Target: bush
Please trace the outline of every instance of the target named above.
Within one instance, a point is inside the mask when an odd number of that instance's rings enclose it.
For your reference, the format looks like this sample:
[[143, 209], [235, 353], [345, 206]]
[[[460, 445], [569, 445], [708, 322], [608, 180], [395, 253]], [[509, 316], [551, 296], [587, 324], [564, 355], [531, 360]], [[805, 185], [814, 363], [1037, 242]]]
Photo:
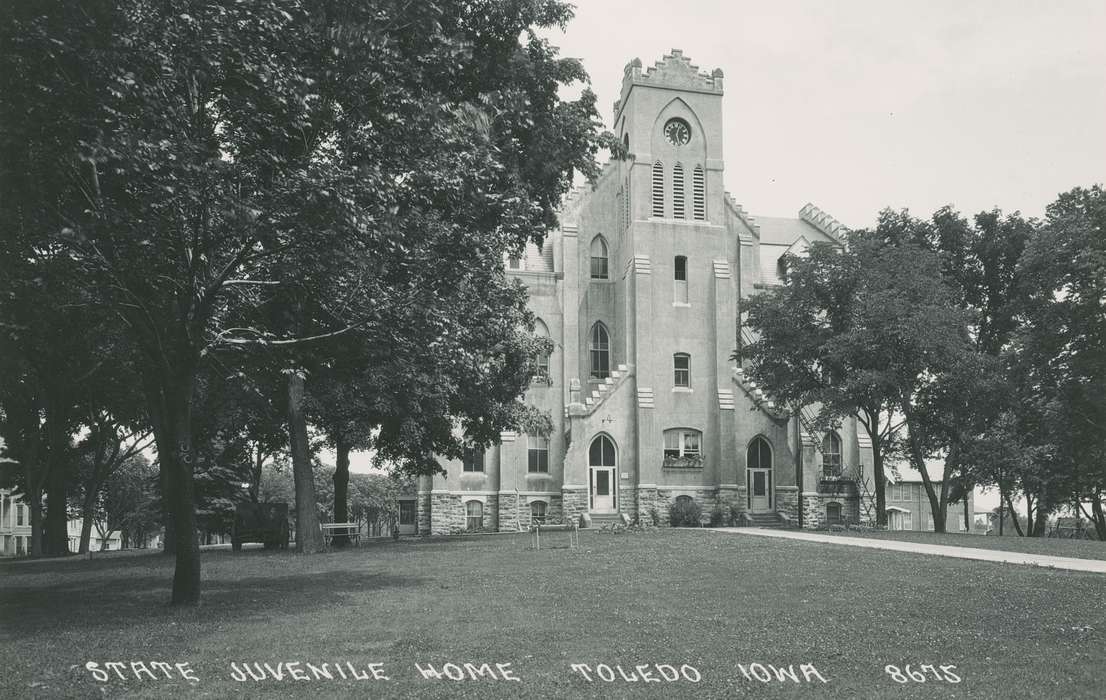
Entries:
[[729, 526], [738, 526], [742, 524], [742, 517], [741, 519], [742, 512], [738, 505], [734, 504], [729, 507]]
[[691, 498], [686, 499], [680, 498], [671, 504], [670, 509], [670, 525], [674, 527], [696, 527], [700, 526], [700, 520], [702, 512], [701, 506]]
[[725, 516], [721, 506], [717, 506], [711, 511], [710, 520], [710, 527], [719, 527], [725, 525]]

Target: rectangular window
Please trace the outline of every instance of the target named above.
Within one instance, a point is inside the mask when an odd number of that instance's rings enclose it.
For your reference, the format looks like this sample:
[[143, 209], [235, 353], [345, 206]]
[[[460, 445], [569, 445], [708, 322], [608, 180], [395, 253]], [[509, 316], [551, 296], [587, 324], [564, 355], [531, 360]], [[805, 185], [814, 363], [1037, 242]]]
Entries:
[[674, 302], [684, 304], [688, 303], [688, 281], [687, 258], [684, 256], [677, 256], [674, 261]]
[[547, 473], [549, 470], [548, 462], [549, 442], [548, 438], [539, 436], [528, 436], [528, 472], [535, 473]]
[[24, 519], [24, 506], [20, 504], [16, 505], [17, 526], [22, 526], [25, 524]]
[[674, 386], [679, 387], [690, 387], [690, 357], [686, 354], [676, 354], [673, 359], [674, 363]]
[[399, 525], [414, 525], [416, 518], [416, 505], [414, 501], [405, 500], [403, 501], [399, 501]]
[[542, 524], [546, 523], [547, 511], [547, 506], [546, 502], [536, 501], [530, 504], [532, 523], [538, 524]]
[[593, 256], [591, 259], [591, 279], [608, 279], [608, 257], [599, 257]]
[[664, 431], [664, 457], [668, 460], [689, 457], [699, 457], [701, 453], [701, 433], [695, 430], [687, 429], [672, 429]]
[[474, 447], [465, 447], [462, 459], [464, 472], [484, 472], [484, 453], [482, 449]]
[[482, 516], [483, 504], [479, 501], [471, 501], [466, 504], [466, 525], [468, 530], [473, 531], [483, 528], [483, 514]]

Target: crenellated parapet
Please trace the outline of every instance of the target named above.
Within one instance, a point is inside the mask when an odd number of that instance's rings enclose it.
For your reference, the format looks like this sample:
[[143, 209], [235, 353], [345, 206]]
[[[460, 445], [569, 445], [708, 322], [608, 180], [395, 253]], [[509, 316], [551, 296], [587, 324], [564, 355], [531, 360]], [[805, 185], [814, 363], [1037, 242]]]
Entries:
[[680, 49], [674, 49], [648, 69], [643, 69], [641, 59], [635, 58], [625, 66], [620, 98], [614, 103], [615, 120], [633, 85], [659, 87], [715, 94], [719, 95], [723, 94], [723, 72], [719, 68], [709, 73], [700, 71]]
[[808, 203], [799, 210], [799, 217], [826, 235], [838, 242], [842, 242], [842, 238], [849, 231], [844, 225], [832, 216], [811, 203]]

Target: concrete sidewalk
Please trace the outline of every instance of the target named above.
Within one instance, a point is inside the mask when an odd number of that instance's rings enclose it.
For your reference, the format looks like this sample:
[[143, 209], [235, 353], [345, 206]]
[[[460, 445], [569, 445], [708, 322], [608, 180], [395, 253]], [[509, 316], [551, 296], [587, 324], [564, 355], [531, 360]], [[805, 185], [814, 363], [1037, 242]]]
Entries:
[[803, 532], [743, 527], [739, 528], [703, 528], [713, 532], [777, 538], [914, 553], [1004, 563], [1029, 565], [1106, 574], [1106, 560], [1093, 560], [989, 549], [917, 543], [882, 539], [852, 537]]

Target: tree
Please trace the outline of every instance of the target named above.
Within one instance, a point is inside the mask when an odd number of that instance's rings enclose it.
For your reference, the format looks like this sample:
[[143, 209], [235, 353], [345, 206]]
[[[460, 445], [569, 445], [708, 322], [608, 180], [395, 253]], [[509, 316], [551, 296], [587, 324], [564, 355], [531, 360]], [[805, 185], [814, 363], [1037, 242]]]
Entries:
[[[563, 84], [587, 78], [578, 62], [560, 58], [533, 30], [567, 21], [571, 10], [555, 0], [528, 3], [358, 2], [337, 0], [305, 7], [291, 0], [224, 5], [122, 3], [84, 7], [21, 8], [4, 18], [0, 73], [6, 76], [7, 100], [19, 106], [4, 113], [7, 146], [43, 156], [4, 160], [6, 184], [28, 174], [71, 184], [72, 197], [49, 205], [53, 218], [35, 221], [35, 238], [64, 249], [79, 265], [75, 278], [121, 321], [137, 352], [169, 508], [176, 559], [172, 602], [193, 605], [200, 595], [200, 562], [195, 530], [195, 395], [199, 376], [218, 353], [234, 350], [324, 348], [328, 340], [360, 329], [382, 344], [409, 331], [380, 322], [392, 306], [433, 306], [455, 287], [487, 281], [505, 252], [542, 237], [576, 169], [592, 175], [599, 140], [593, 94], [565, 103], [556, 93]], [[291, 442], [303, 544], [319, 534], [305, 523], [314, 504], [301, 403], [308, 367], [294, 356], [286, 375]], [[449, 268], [441, 279], [428, 277], [425, 255], [444, 259], [460, 250], [481, 263], [475, 269]], [[483, 417], [469, 422], [483, 438], [505, 427]], [[274, 297], [282, 299], [278, 324], [256, 311]], [[398, 437], [389, 444], [424, 455], [421, 449]], [[485, 299], [499, 300], [502, 285]]]
[[1073, 503], [1094, 523], [1099, 539], [1106, 539], [1106, 334], [1106, 198], [1101, 185], [1064, 192], [1049, 207], [1040, 233], [1029, 242], [1017, 266], [1024, 299], [1018, 318], [1020, 324], [1008, 357], [1020, 387], [1022, 403], [1032, 411], [1025, 435], [1038, 452], [1027, 486], [1036, 490], [1038, 532], [1043, 531], [1046, 513], [1064, 502]]
[[752, 298], [747, 304], [748, 322], [759, 337], [736, 353], [737, 358], [749, 361], [748, 373], [784, 406], [819, 405], [818, 425], [824, 426], [855, 415], [872, 442], [877, 524], [886, 526], [885, 459], [900, 450], [906, 451], [921, 474], [932, 504], [935, 496], [923, 459], [932, 448], [918, 432], [911, 446], [903, 442], [918, 392], [932, 381], [936, 369], [949, 359], [949, 349], [962, 341], [963, 320], [950, 301], [949, 290], [941, 285], [938, 257], [918, 241], [925, 239], [924, 225], [904, 212], [883, 211], [876, 229], [849, 232], [844, 250], [830, 243], [814, 243], [806, 257], [789, 257], [783, 285]]
[[156, 527], [160, 519], [160, 510], [157, 506], [156, 490], [157, 470], [143, 455], [137, 454], [125, 460], [108, 479], [95, 512], [95, 524], [101, 540], [101, 549], [107, 549], [109, 537], [115, 532], [121, 532], [121, 542], [124, 546], [128, 540], [139, 539], [145, 541], [146, 534]]

